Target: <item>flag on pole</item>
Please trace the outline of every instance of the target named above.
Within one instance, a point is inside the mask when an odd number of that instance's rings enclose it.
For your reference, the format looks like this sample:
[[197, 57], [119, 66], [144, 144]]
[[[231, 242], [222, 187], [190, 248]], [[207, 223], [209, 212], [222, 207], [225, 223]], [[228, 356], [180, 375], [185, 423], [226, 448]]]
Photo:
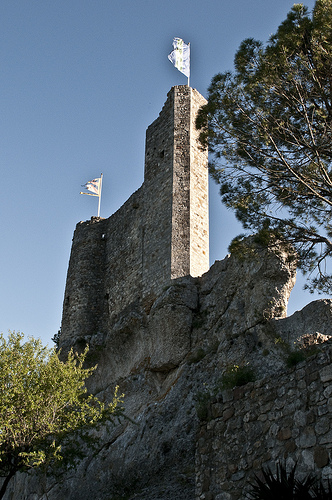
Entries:
[[168, 56], [168, 58], [177, 69], [185, 75], [189, 80], [190, 72], [190, 44], [185, 44], [181, 38], [175, 37], [173, 40], [173, 50]]
[[100, 195], [101, 179], [102, 178], [96, 178], [92, 180], [81, 186], [94, 194], [80, 192], [80, 194], [85, 194], [93, 196], [98, 196]]
[[102, 187], [102, 179], [103, 175], [102, 173], [100, 178], [96, 178], [90, 181], [88, 181], [85, 185], [81, 186], [85, 188], [91, 192], [80, 192], [80, 194], [95, 196], [99, 198], [98, 205], [98, 215], [97, 215], [99, 218], [100, 212], [101, 193]]

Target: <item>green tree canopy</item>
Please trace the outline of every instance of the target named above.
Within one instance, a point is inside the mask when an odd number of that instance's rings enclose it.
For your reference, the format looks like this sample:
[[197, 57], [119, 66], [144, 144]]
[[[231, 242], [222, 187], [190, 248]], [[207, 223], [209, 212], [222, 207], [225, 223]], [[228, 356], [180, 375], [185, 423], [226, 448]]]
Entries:
[[17, 471], [28, 471], [34, 468], [62, 463], [66, 465], [74, 465], [77, 459], [81, 457], [78, 442], [78, 431], [85, 434], [90, 427], [121, 414], [122, 396], [118, 396], [116, 387], [113, 400], [108, 406], [101, 402], [94, 396], [86, 393], [85, 381], [96, 368], [84, 369], [83, 364], [88, 350], [79, 356], [70, 351], [66, 362], [60, 361], [56, 351], [43, 346], [40, 340], [31, 338], [24, 343], [22, 333], [10, 333], [8, 340], [0, 333], [0, 475], [5, 477], [0, 493], [2, 499], [9, 481]]
[[201, 142], [208, 145], [213, 157], [210, 166], [213, 176], [220, 185], [222, 200], [229, 208], [234, 209], [237, 217], [245, 229], [255, 231], [269, 237], [270, 244], [274, 237], [291, 243], [297, 252], [299, 269], [312, 275], [309, 288], [332, 293], [332, 277], [326, 270], [326, 259], [332, 255], [332, 170], [332, 0], [317, 0], [311, 17], [303, 4], [295, 4], [276, 32], [265, 45], [253, 39], [247, 39], [242, 42], [235, 56], [235, 71], [218, 74], [213, 78], [208, 91], [208, 103], [200, 110], [197, 120]]

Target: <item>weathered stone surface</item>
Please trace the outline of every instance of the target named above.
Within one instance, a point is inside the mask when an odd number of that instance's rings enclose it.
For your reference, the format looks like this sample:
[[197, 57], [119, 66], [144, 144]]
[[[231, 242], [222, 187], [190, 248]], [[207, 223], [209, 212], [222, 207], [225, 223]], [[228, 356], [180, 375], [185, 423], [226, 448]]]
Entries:
[[329, 461], [329, 454], [327, 448], [317, 447], [314, 450], [314, 458], [315, 462], [317, 465], [317, 467], [321, 468], [327, 465]]
[[282, 319], [275, 319], [274, 325], [277, 337], [279, 335], [292, 346], [299, 346], [309, 347], [318, 343], [325, 342], [332, 334], [332, 325], [331, 321], [332, 315], [332, 299], [322, 299], [311, 302], [300, 311], [295, 312], [292, 316]]
[[[286, 317], [287, 302], [295, 280], [295, 261], [290, 262], [285, 248], [268, 249], [253, 244], [254, 252], [238, 257], [231, 254], [208, 270], [208, 250], [207, 151], [200, 149], [194, 124], [198, 108], [206, 101], [193, 89], [182, 85], [172, 89], [160, 115], [147, 131], [144, 185], [109, 219], [96, 219], [78, 224], [74, 236], [65, 294], [60, 344], [64, 353], [71, 347], [80, 350], [89, 345], [89, 365], [98, 364], [98, 369], [88, 382], [88, 389], [106, 402], [112, 400], [115, 384], [125, 395], [125, 412], [129, 418], [114, 427], [104, 427], [95, 432], [100, 439], [99, 449], [93, 453], [89, 450], [75, 472], [69, 471], [60, 478], [18, 475], [11, 483], [4, 500], [194, 500], [235, 500], [244, 498], [248, 479], [264, 465], [274, 465], [277, 460], [286, 459], [288, 466], [298, 462], [302, 475], [311, 469], [326, 478], [331, 475], [332, 447], [331, 337], [332, 301], [317, 301], [290, 317]], [[251, 369], [257, 380], [225, 391], [221, 376], [234, 367]], [[286, 368], [285, 359], [297, 345], [307, 354], [314, 345], [317, 353], [290, 370]]]
[[326, 366], [325, 369], [320, 372], [320, 377], [322, 381], [323, 382], [327, 382], [332, 380], [332, 366]]
[[[285, 368], [285, 347], [275, 342], [276, 305], [283, 302], [280, 288], [287, 295], [294, 278], [293, 269], [287, 271], [285, 261], [266, 252], [269, 284], [265, 284], [266, 274], [261, 263], [239, 263], [232, 255], [216, 265], [200, 279], [190, 278], [174, 282], [162, 292], [148, 310], [138, 301], [125, 309], [107, 335], [98, 333], [89, 337], [91, 364], [98, 363], [98, 369], [88, 385], [105, 401], [111, 400], [115, 384], [125, 393], [125, 411], [132, 421], [125, 420], [114, 428], [101, 429], [99, 452], [83, 460], [76, 472], [65, 474], [60, 482], [50, 477], [41, 482], [40, 478], [19, 476], [12, 481], [6, 499], [45, 500], [45, 490], [48, 500], [91, 500], [114, 500], [122, 497], [132, 500], [190, 500], [202, 498], [241, 498], [248, 478], [263, 465], [284, 457], [299, 462], [300, 470], [324, 470], [328, 467], [332, 445], [328, 407], [331, 396], [329, 377], [332, 353], [329, 342], [323, 343], [313, 358], [291, 370]], [[249, 363], [259, 380], [233, 390], [222, 390], [221, 376], [229, 365]], [[257, 305], [252, 300], [252, 280], [257, 288]], [[236, 319], [236, 306], [232, 302], [243, 304]], [[225, 283], [234, 286], [230, 297]], [[251, 306], [255, 308], [257, 315], [249, 314]], [[313, 321], [311, 327], [314, 333], [317, 329]], [[312, 334], [307, 327], [305, 334]], [[198, 415], [208, 422], [200, 421]], [[241, 290], [237, 291], [234, 282]]]
[[[297, 474], [300, 478], [312, 472], [326, 480], [330, 469], [332, 436], [329, 430], [332, 423], [332, 414], [320, 414], [316, 405], [308, 406], [308, 395], [310, 391], [310, 382], [306, 382], [304, 389], [300, 393], [297, 389], [299, 374], [306, 380], [305, 373], [316, 372], [318, 381], [315, 389], [323, 406], [326, 406], [329, 382], [323, 382], [320, 376], [331, 363], [332, 344], [331, 340], [321, 347], [321, 354], [317, 353], [309, 358], [304, 367], [300, 365], [294, 369], [282, 371], [255, 384], [247, 384], [241, 399], [232, 399], [234, 417], [227, 422], [227, 426], [219, 427], [223, 423], [226, 409], [211, 401], [213, 420], [208, 423], [202, 423], [200, 433], [209, 426], [213, 428], [213, 437], [209, 441], [220, 443], [217, 448], [206, 443], [202, 446], [201, 441], [197, 440], [196, 463], [196, 499], [200, 498], [206, 492], [200, 478], [211, 471], [208, 491], [217, 497], [228, 494], [230, 499], [245, 498], [245, 493], [248, 489], [248, 481], [252, 481], [254, 473], [259, 473], [261, 467], [267, 465], [274, 470], [276, 461], [281, 461], [291, 468], [297, 462]], [[285, 411], [293, 405], [289, 397], [295, 396], [298, 403], [297, 410]], [[237, 465], [237, 471], [233, 466], [229, 469], [230, 479], [222, 471], [231, 464]], [[242, 420], [242, 426], [236, 426], [235, 432], [231, 420], [236, 419]], [[256, 424], [265, 420], [263, 416], [267, 416], [268, 427], [262, 428]], [[265, 401], [270, 401], [272, 397], [273, 402], [272, 411]], [[279, 386], [284, 387], [283, 391], [279, 390]], [[324, 365], [320, 360], [325, 359]], [[281, 407], [281, 411], [274, 410]]]
[[172, 88], [158, 118], [146, 130], [145, 172], [143, 185], [108, 219], [93, 218], [89, 221], [77, 223], [74, 235], [67, 277], [61, 331], [61, 347], [65, 351], [80, 338], [86, 339], [99, 332], [107, 335], [127, 307], [138, 300], [143, 304], [146, 312], [165, 287], [170, 285], [172, 280], [187, 276], [199, 276], [209, 269], [208, 173], [208, 151], [199, 144], [195, 122], [198, 110], [206, 101], [198, 91], [185, 85]]

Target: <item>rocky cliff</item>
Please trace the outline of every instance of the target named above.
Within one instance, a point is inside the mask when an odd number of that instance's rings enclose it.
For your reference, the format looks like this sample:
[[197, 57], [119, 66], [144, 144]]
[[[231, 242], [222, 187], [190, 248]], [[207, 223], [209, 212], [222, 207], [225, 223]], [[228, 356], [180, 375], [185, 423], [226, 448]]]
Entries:
[[[116, 383], [125, 395], [125, 413], [130, 417], [114, 427], [106, 427], [97, 431], [101, 437], [99, 450], [82, 461], [77, 470], [63, 475], [61, 479], [18, 476], [11, 485], [5, 499], [46, 500], [119, 500], [232, 499], [242, 498], [240, 490], [232, 485], [244, 452], [240, 450], [233, 470], [210, 485], [203, 472], [219, 467], [225, 444], [222, 437], [226, 431], [217, 432], [214, 422], [230, 425], [228, 435], [236, 433], [246, 442], [246, 450], [257, 447], [257, 434], [243, 435], [244, 414], [238, 422], [234, 409], [240, 396], [225, 396], [222, 377], [236, 366], [248, 368], [255, 381], [250, 383], [250, 396], [241, 396], [247, 412], [263, 396], [265, 380], [274, 386], [281, 386], [289, 379], [296, 381], [295, 369], [285, 366], [290, 354], [301, 346], [302, 357], [311, 356], [301, 364], [303, 372], [312, 358], [328, 347], [331, 335], [332, 300], [315, 301], [290, 317], [286, 317], [287, 302], [295, 280], [295, 264], [282, 249], [274, 251], [257, 247], [254, 253], [240, 259], [232, 255], [214, 264], [208, 272], [199, 278], [184, 277], [175, 280], [159, 294], [153, 304], [136, 301], [124, 309], [110, 331], [103, 333], [94, 332], [76, 339], [75, 348], [81, 349], [87, 342], [90, 346], [90, 363], [98, 363], [98, 370], [89, 382], [89, 389], [104, 400], [111, 400]], [[288, 449], [278, 448], [279, 457], [298, 460], [302, 471], [308, 468], [319, 472], [330, 463], [332, 440], [331, 435], [319, 449], [324, 462], [304, 462], [301, 445], [295, 443]], [[271, 454], [247, 465], [241, 479], [257, 471], [258, 466], [279, 459]], [[298, 409], [295, 404], [289, 411], [290, 421]], [[317, 411], [307, 402], [306, 411]], [[214, 402], [219, 405], [215, 415], [212, 410]], [[222, 410], [221, 401], [228, 404]], [[328, 377], [324, 383], [332, 385]]]

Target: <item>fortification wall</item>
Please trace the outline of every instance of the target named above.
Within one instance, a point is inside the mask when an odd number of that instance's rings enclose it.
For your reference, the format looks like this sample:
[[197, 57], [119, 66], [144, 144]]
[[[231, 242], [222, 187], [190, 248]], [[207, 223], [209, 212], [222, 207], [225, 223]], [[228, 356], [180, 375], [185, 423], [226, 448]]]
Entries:
[[171, 91], [167, 100], [157, 119], [147, 128], [146, 135], [145, 166], [144, 181], [144, 204], [143, 263], [143, 286], [144, 296], [152, 302], [162, 282], [165, 285], [170, 280], [171, 251], [172, 191], [172, 175], [174, 159], [174, 95]]
[[99, 321], [103, 312], [103, 299], [100, 292], [104, 287], [105, 244], [101, 237], [106, 231], [107, 225], [107, 221], [92, 217], [91, 221], [83, 222], [77, 224], [74, 234], [67, 276], [66, 287], [63, 308], [62, 324], [61, 328], [66, 334], [66, 339], [68, 344], [76, 337], [78, 330], [82, 337], [97, 331], [99, 327]]
[[208, 199], [208, 185], [207, 150], [200, 147], [195, 126], [197, 111], [206, 101], [196, 90], [186, 86], [172, 87], [159, 117], [147, 128], [144, 183], [117, 212], [107, 219], [92, 218], [90, 222], [80, 222], [77, 226], [74, 235], [68, 271], [63, 310], [60, 345], [68, 348], [80, 339], [84, 344], [96, 333], [105, 334], [110, 331], [120, 313], [131, 304], [138, 301], [148, 311], [158, 295], [172, 280], [185, 276], [200, 276], [209, 269]]
[[300, 478], [312, 472], [326, 480], [332, 476], [332, 344], [328, 343], [321, 352], [309, 360], [299, 364], [293, 369], [281, 374], [223, 392], [209, 407], [209, 421], [202, 425], [198, 436], [196, 455], [196, 500], [235, 500], [244, 498], [249, 485], [248, 480], [253, 480], [254, 473], [259, 474], [262, 466], [267, 465], [274, 470], [277, 462], [286, 463], [288, 467], [297, 463], [297, 476]]
[[[205, 167], [206, 161], [206, 151], [202, 150], [199, 144], [198, 139], [199, 132], [196, 130], [195, 123], [191, 120], [191, 135], [192, 139], [190, 151], [191, 172], [190, 181], [190, 240], [192, 243], [190, 247], [190, 274], [193, 276], [200, 276], [209, 269], [209, 244], [208, 193], [208, 173]], [[200, 106], [202, 105], [201, 99], [196, 98], [192, 100], [192, 116], [196, 117]]]
[[206, 101], [196, 90], [186, 86], [173, 87], [158, 118], [148, 127], [146, 137], [145, 178], [144, 182], [145, 198], [145, 218], [143, 280], [143, 292], [145, 296], [151, 294], [155, 297], [170, 280], [189, 275], [196, 277], [201, 275], [209, 269], [208, 193], [207, 150], [200, 147], [195, 122], [198, 110]]
[[65, 341], [66, 346], [74, 345], [76, 341], [81, 339], [84, 345], [93, 334], [106, 333], [116, 319], [118, 314], [129, 304], [142, 297], [142, 227], [141, 223], [142, 215], [142, 188], [132, 195], [120, 209], [108, 219], [101, 219], [94, 217], [89, 221], [78, 223], [75, 230], [68, 270], [63, 310], [61, 342]]

